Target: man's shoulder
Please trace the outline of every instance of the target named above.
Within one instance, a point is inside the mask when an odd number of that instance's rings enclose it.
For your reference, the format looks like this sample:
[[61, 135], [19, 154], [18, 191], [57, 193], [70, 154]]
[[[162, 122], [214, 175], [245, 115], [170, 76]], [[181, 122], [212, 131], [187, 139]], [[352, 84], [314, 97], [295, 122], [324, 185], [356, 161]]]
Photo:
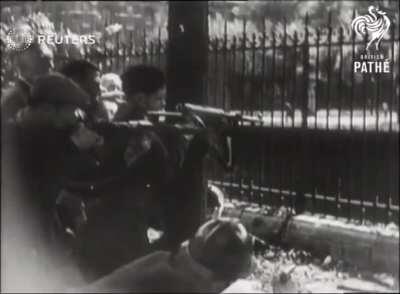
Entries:
[[169, 272], [168, 267], [168, 261], [171, 253], [164, 251], [157, 251], [137, 259], [126, 265], [116, 270], [107, 276], [99, 280], [82, 290], [85, 292], [90, 291], [123, 291], [130, 290], [135, 292], [147, 288], [147, 290], [153, 288], [151, 285], [157, 282], [153, 278], [158, 277], [164, 273]]

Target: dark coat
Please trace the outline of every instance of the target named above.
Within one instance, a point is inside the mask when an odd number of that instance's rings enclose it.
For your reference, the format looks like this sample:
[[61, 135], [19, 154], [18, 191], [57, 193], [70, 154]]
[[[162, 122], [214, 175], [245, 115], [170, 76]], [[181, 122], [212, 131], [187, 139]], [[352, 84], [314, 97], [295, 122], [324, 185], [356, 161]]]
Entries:
[[170, 293], [185, 292], [189, 293], [193, 292], [214, 293], [222, 291], [228, 284], [245, 275], [249, 274], [252, 266], [252, 257], [251, 238], [242, 224], [236, 220], [227, 218], [225, 219], [213, 219], [203, 224], [197, 231], [193, 238], [181, 244], [176, 254], [163, 251], [158, 251], [131, 262], [83, 289], [79, 292], [137, 292], [141, 293], [158, 292]]
[[213, 273], [195, 261], [184, 249], [175, 256], [171, 256], [171, 253], [164, 251], [158, 251], [138, 259], [124, 266], [105, 277], [99, 280], [85, 288], [79, 290], [78, 292], [94, 292], [99, 293], [103, 292], [134, 293], [152, 293], [156, 292], [171, 293], [211, 293], [216, 291], [213, 288]]
[[[80, 243], [79, 256], [80, 263], [87, 280], [92, 280], [107, 274], [131, 260], [142, 256], [148, 253], [150, 248], [147, 241], [146, 232], [148, 224], [147, 217], [154, 209], [155, 203], [160, 202], [157, 198], [166, 183], [172, 175], [173, 169], [169, 163], [168, 152], [157, 134], [152, 130], [139, 127], [132, 127], [127, 124], [99, 123], [91, 127], [104, 138], [104, 144], [95, 150], [88, 152], [76, 154], [68, 160], [70, 167], [69, 180], [73, 181], [74, 185], [68, 185], [70, 191], [75, 191], [81, 194], [90, 203], [98, 203], [93, 206], [89, 203], [88, 223]], [[91, 162], [89, 158], [96, 158], [97, 166], [84, 165]]]

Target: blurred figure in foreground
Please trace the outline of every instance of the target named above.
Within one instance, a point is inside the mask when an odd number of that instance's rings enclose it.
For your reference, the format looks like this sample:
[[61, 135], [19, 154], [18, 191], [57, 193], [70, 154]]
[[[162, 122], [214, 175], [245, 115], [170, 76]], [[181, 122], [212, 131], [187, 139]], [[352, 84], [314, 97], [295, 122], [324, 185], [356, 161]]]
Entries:
[[[2, 62], [12, 61], [12, 71], [16, 71], [16, 79], [10, 83], [10, 87], [2, 90], [1, 104], [2, 116], [2, 122], [13, 121], [18, 110], [27, 105], [29, 99], [31, 87], [37, 78], [45, 74], [49, 73], [54, 66], [54, 54], [56, 47], [54, 44], [48, 44], [44, 42], [38, 42], [38, 35], [55, 34], [54, 24], [42, 12], [35, 12], [28, 15], [23, 15], [16, 17], [12, 24], [12, 32], [14, 32], [14, 38], [9, 34], [11, 28], [2, 23], [1, 37], [2, 49]], [[32, 38], [18, 38], [18, 36], [29, 36]]]
[[252, 267], [252, 245], [251, 238], [242, 224], [236, 220], [227, 218], [210, 220], [201, 226], [190, 240], [183, 242], [178, 252], [174, 254], [166, 251], [158, 251], [133, 261], [85, 288], [78, 291], [83, 292], [138, 292], [142, 293], [149, 292], [187, 293], [191, 292], [204, 293], [219, 293], [236, 280], [249, 274]]
[[30, 47], [25, 50], [12, 52], [16, 62], [16, 67], [18, 78], [14, 81], [14, 85], [4, 90], [1, 99], [2, 122], [13, 121], [17, 112], [22, 108], [26, 106], [30, 97], [30, 92], [33, 84], [37, 78], [50, 72], [53, 66], [53, 52], [50, 47], [40, 45], [35, 42]]
[[[26, 291], [25, 286], [31, 291], [38, 292], [57, 291], [65, 283], [74, 283], [77, 270], [72, 270], [69, 275], [64, 272], [65, 267], [73, 268], [70, 256], [66, 256], [63, 242], [57, 242], [57, 237], [53, 227], [58, 195], [61, 189], [62, 179], [66, 170], [76, 172], [78, 166], [71, 166], [69, 159], [71, 154], [82, 153], [93, 148], [101, 143], [101, 137], [85, 126], [85, 117], [82, 109], [89, 104], [89, 96], [71, 80], [59, 74], [48, 74], [40, 77], [33, 84], [32, 93], [27, 106], [17, 112], [15, 123], [10, 123], [3, 134], [4, 144], [2, 144], [2, 170], [8, 172], [2, 174], [2, 202], [7, 207], [1, 210], [6, 213], [2, 218], [3, 232], [2, 237], [4, 266], [13, 268], [3, 282], [7, 290], [20, 292]], [[82, 168], [82, 160], [78, 168]]]

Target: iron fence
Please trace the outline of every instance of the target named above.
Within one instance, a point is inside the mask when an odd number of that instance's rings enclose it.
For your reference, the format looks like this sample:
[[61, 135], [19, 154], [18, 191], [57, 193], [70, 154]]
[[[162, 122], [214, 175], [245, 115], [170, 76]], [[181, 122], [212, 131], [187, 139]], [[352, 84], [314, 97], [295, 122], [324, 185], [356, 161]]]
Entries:
[[381, 53], [390, 61], [391, 73], [354, 74], [353, 63], [364, 50], [368, 39], [359, 39], [354, 32], [344, 28], [332, 28], [330, 15], [326, 28], [310, 28], [307, 15], [304, 20], [304, 27], [289, 34], [284, 23], [281, 32], [277, 34], [275, 26], [270, 30], [264, 29], [262, 33], [249, 35], [246, 31], [246, 21], [243, 21], [242, 36], [231, 36], [227, 30], [227, 24], [222, 38], [210, 39], [208, 104], [226, 109], [230, 109], [251, 114], [262, 114], [264, 126], [279, 127], [299, 127], [333, 129], [350, 129], [388, 131], [394, 129], [398, 132], [398, 100], [399, 86], [396, 82], [399, 77], [399, 66], [398, 59], [399, 37], [395, 37], [396, 23], [391, 26], [390, 34], [381, 42]]
[[391, 28], [389, 36], [381, 42], [381, 51], [390, 61], [391, 72], [386, 74], [355, 74], [351, 63], [363, 52], [368, 38], [358, 39], [354, 32], [343, 28], [333, 29], [329, 14], [326, 28], [309, 28], [307, 16], [302, 31], [295, 31], [289, 36], [284, 22], [283, 29], [279, 37], [274, 28], [269, 32], [265, 30], [260, 34], [246, 34], [246, 21], [243, 22], [242, 36], [230, 36], [225, 22], [223, 38], [210, 39], [208, 98], [207, 104], [246, 114], [262, 116], [262, 123], [231, 130], [237, 169], [229, 176], [219, 172], [215, 165], [210, 171], [211, 182], [224, 188], [231, 197], [262, 205], [295, 207], [297, 211], [306, 211], [371, 222], [398, 222], [399, 210], [398, 174], [399, 88], [399, 60], [398, 56], [399, 40], [395, 23]]

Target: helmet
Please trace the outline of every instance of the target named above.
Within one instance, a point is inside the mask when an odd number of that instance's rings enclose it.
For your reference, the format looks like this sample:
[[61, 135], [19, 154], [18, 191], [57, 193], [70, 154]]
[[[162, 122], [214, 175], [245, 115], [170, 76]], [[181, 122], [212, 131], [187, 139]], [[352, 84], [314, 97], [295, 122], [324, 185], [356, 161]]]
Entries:
[[230, 218], [219, 218], [208, 221], [199, 228], [194, 237], [189, 242], [189, 252], [195, 260], [212, 271], [213, 271], [217, 278], [226, 281], [232, 281], [240, 277], [249, 272], [252, 264], [252, 240], [250, 236], [243, 225], [239, 220]]

